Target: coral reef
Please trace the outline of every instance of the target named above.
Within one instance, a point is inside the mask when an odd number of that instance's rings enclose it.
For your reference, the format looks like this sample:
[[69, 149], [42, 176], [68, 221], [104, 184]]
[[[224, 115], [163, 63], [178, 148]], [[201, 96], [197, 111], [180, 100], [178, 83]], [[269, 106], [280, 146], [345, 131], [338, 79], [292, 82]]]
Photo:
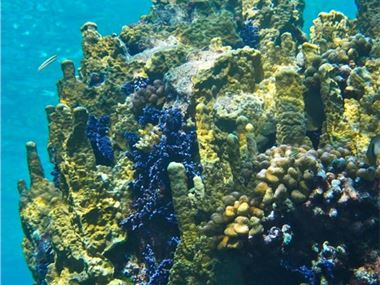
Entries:
[[355, 284], [377, 284], [380, 271], [379, 231], [380, 149], [380, 46], [378, 38], [378, 5], [376, 1], [358, 1], [358, 21], [352, 21], [339, 12], [321, 13], [315, 21], [308, 40], [302, 32], [304, 1], [270, 0], [155, 0], [151, 10], [139, 23], [123, 27], [119, 35], [104, 36], [99, 33], [96, 23], [88, 22], [81, 27], [83, 58], [77, 72], [71, 59], [61, 62], [63, 77], [57, 83], [59, 105], [46, 107], [49, 131], [48, 154], [53, 167], [51, 182], [45, 175], [34, 142], [26, 143], [27, 160], [31, 183], [19, 181], [20, 213], [24, 233], [23, 250], [36, 285], [53, 284], [114, 285], [135, 284], [146, 285]]

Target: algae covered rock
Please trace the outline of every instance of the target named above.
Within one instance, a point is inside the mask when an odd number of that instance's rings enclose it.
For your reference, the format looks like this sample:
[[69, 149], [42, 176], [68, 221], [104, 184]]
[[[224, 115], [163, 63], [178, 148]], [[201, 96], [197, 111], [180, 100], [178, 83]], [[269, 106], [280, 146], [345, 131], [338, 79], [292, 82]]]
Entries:
[[237, 46], [241, 45], [241, 40], [237, 31], [237, 26], [233, 18], [233, 15], [227, 12], [222, 12], [224, 13], [217, 14], [207, 17], [201, 17], [197, 19], [188, 27], [183, 28], [178, 35], [181, 40], [184, 44], [190, 44], [200, 48], [208, 46], [213, 38], [220, 37], [224, 45]]
[[236, 122], [239, 116], [244, 116], [250, 121], [256, 121], [260, 118], [262, 111], [262, 104], [261, 100], [252, 94], [233, 94], [227, 91], [226, 94], [222, 96], [218, 96], [213, 107], [216, 111], [217, 124], [222, 128], [228, 129], [232, 125], [236, 125]]
[[380, 21], [379, 15], [380, 9], [380, 5], [378, 1], [371, 1], [355, 0], [358, 7], [358, 21], [360, 29], [364, 32], [364, 34], [368, 35], [374, 38], [379, 37], [380, 33], [379, 25]]
[[315, 21], [314, 19], [314, 24], [311, 28], [311, 33], [312, 43], [317, 43], [324, 52], [329, 48], [333, 48], [340, 44], [343, 39], [348, 37], [353, 34], [354, 30], [354, 23], [349, 20], [345, 15], [339, 12], [335, 11], [331, 11], [330, 13], [321, 13]]
[[177, 66], [184, 62], [186, 57], [186, 53], [184, 49], [180, 47], [176, 48], [165, 50], [161, 52], [154, 53], [154, 55], [150, 58], [145, 67], [147, 75], [151, 78], [156, 78], [160, 77], [172, 68]]
[[304, 108], [303, 93], [303, 88], [300, 76], [293, 70], [284, 68], [284, 69], [275, 74], [276, 82], [276, 104], [278, 112], [277, 123], [277, 132], [276, 132], [278, 144], [301, 144], [305, 143], [306, 128], [305, 121], [305, 116], [303, 113]]
[[305, 5], [305, 1], [302, 0], [298, 1], [287, 1], [279, 0], [281, 1], [250, 0], [243, 0], [243, 12], [245, 16], [253, 20], [253, 23], [261, 29], [260, 35], [264, 42], [268, 41], [272, 41], [279, 37], [282, 33], [289, 32], [293, 34], [298, 40], [302, 41], [303, 36], [300, 28], [303, 24], [303, 19], [302, 15]]
[[212, 95], [228, 90], [237, 90], [247, 91], [254, 90], [256, 84], [262, 80], [263, 74], [261, 62], [261, 56], [258, 51], [250, 48], [241, 49], [230, 51], [218, 58], [211, 69], [202, 71], [193, 78], [195, 91], [196, 93], [200, 93], [204, 91]]

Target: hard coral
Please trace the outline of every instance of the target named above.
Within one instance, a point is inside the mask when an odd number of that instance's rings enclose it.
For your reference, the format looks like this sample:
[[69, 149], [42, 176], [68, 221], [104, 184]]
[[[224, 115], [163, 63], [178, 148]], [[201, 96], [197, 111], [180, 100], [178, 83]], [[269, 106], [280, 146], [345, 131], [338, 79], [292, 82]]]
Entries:
[[258, 27], [254, 25], [252, 20], [246, 20], [243, 25], [240, 32], [240, 37], [242, 38], [244, 45], [246, 45], [252, 48], [258, 48], [259, 44], [259, 38], [260, 40], [259, 33], [259, 29]]
[[110, 121], [109, 116], [105, 115], [98, 119], [94, 116], [90, 116], [88, 121], [87, 130], [87, 135], [89, 139], [94, 152], [97, 164], [109, 166], [113, 164], [114, 160], [114, 156], [113, 152], [112, 143], [109, 137], [109, 127]]
[[142, 88], [143, 88], [147, 87], [149, 82], [150, 82], [149, 78], [139, 77], [137, 77], [131, 81], [126, 82], [121, 88], [124, 94], [127, 96], [131, 95], [133, 93], [138, 91]]
[[48, 265], [54, 261], [54, 253], [51, 242], [49, 239], [49, 235], [45, 233], [41, 236], [36, 236], [36, 250], [35, 254], [36, 262], [36, 272], [39, 274], [38, 278], [43, 285], [47, 284], [46, 277], [48, 270]]
[[132, 93], [130, 98], [133, 106], [133, 111], [138, 117], [142, 112], [145, 107], [155, 107], [161, 109], [165, 103], [173, 99], [174, 95], [166, 90], [164, 85], [161, 80], [154, 80], [152, 84], [147, 84], [139, 88], [135, 88], [135, 92]]
[[[356, 252], [375, 242], [374, 232], [379, 223], [376, 213], [376, 202], [374, 198], [378, 189], [378, 177], [375, 173], [375, 169], [361, 162], [346, 149], [335, 149], [328, 147], [318, 150], [280, 146], [257, 156], [257, 162], [252, 164], [257, 166], [255, 187], [251, 197], [234, 192], [223, 197], [224, 206], [217, 209], [203, 229], [205, 234], [216, 237], [215, 246], [220, 250], [229, 249], [249, 251], [257, 258], [261, 258], [258, 248], [267, 248], [264, 254], [273, 254], [272, 261], [276, 261], [292, 273], [297, 273], [312, 285], [318, 282], [336, 282], [340, 280], [347, 282], [352, 276], [351, 267], [366, 262], [365, 258], [356, 256]], [[353, 242], [350, 237], [365, 233], [367, 238]], [[306, 265], [295, 266], [283, 260], [299, 261]], [[329, 244], [329, 238], [338, 247], [334, 247]], [[318, 258], [312, 257], [314, 251], [318, 251]], [[289, 276], [284, 272], [284, 278], [293, 278]], [[314, 223], [312, 228], [306, 220]], [[308, 251], [309, 260], [304, 256]], [[315, 244], [321, 244], [320, 250]], [[289, 192], [285, 189], [294, 189]]]
[[[136, 232], [142, 236], [142, 240], [147, 241], [151, 240], [157, 236], [159, 237], [154, 246], [155, 251], [162, 252], [163, 248], [167, 248], [167, 243], [178, 235], [177, 223], [171, 199], [171, 190], [167, 171], [167, 167], [171, 161], [176, 161], [184, 163], [189, 179], [199, 174], [199, 167], [195, 164], [193, 155], [196, 149], [196, 139], [194, 129], [186, 129], [184, 118], [178, 109], [161, 110], [146, 108], [143, 115], [139, 121], [144, 124], [149, 123], [158, 124], [162, 134], [160, 140], [148, 152], [136, 148], [137, 137], [131, 134], [127, 134], [131, 150], [127, 155], [134, 163], [135, 179], [131, 185], [133, 193], [133, 212], [125, 219], [120, 223], [132, 232]], [[153, 252], [153, 248], [148, 243], [146, 246], [148, 253], [145, 254], [145, 262], [148, 268], [149, 282], [146, 284], [165, 284], [172, 261], [167, 258], [172, 258], [172, 254], [176, 246], [170, 250], [166, 250], [164, 254], [161, 254], [161, 262], [156, 261]], [[159, 231], [156, 227], [161, 224]]]
[[[149, 221], [155, 214], [166, 214], [165, 220], [169, 221], [173, 220], [172, 213], [165, 211], [171, 209], [170, 194], [170, 188], [166, 170], [168, 164], [172, 161], [183, 162], [186, 167], [189, 178], [199, 174], [198, 166], [193, 161], [193, 154], [196, 147], [196, 139], [194, 131], [190, 129], [187, 133], [184, 131], [185, 123], [182, 115], [178, 109], [172, 109], [160, 111], [156, 109], [147, 108], [140, 120], [141, 123], [148, 123], [159, 124], [162, 134], [160, 141], [147, 153], [136, 148], [132, 144], [132, 151], [127, 154], [134, 161], [135, 175], [136, 178], [132, 185], [132, 189], [139, 198], [135, 200], [134, 204], [137, 211], [126, 219], [123, 223], [128, 227], [134, 230], [143, 227], [144, 221]], [[133, 136], [128, 135], [129, 140], [137, 140]], [[163, 195], [159, 195], [159, 189], [163, 190]]]
[[[163, 285], [167, 284], [167, 279], [168, 281], [170, 267], [172, 266], [172, 258], [163, 259], [160, 263], [158, 263], [155, 257], [152, 247], [148, 244], [147, 243], [145, 250], [143, 254], [145, 262], [147, 266], [147, 275], [149, 276], [149, 280], [144, 284], [147, 285]], [[175, 245], [174, 249], [177, 246]]]

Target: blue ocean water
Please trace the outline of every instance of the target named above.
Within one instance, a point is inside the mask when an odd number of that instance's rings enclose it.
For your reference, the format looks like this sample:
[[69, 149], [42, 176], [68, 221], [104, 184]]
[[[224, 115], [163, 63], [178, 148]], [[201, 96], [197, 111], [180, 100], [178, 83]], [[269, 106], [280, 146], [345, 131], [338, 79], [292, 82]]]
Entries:
[[[81, 55], [81, 39], [79, 28], [85, 21], [95, 21], [98, 25], [101, 34], [119, 33], [123, 25], [138, 21], [139, 16], [147, 12], [150, 6], [150, 0], [85, 0], [79, 1], [69, 0], [65, 1], [53, 0], [40, 1], [2, 0], [2, 25], [1, 32], [2, 68], [1, 85], [2, 89], [1, 114], [2, 123], [1, 136], [1, 233], [1, 284], [32, 284], [32, 279], [22, 255], [21, 244], [23, 236], [18, 215], [18, 194], [16, 188], [16, 181], [21, 178], [28, 179], [27, 168], [25, 156], [25, 141], [32, 140], [37, 142], [40, 155], [47, 174], [51, 171], [46, 152], [47, 136], [48, 132], [44, 109], [47, 104], [56, 104], [57, 100], [55, 83], [61, 76], [59, 61], [66, 58], [70, 58], [79, 66]], [[320, 11], [340, 10], [352, 18], [355, 14], [354, 0], [311, 0], [307, 2], [305, 13], [305, 32]], [[37, 66], [53, 53], [59, 55], [58, 61], [54, 63], [41, 72], [37, 72]]]

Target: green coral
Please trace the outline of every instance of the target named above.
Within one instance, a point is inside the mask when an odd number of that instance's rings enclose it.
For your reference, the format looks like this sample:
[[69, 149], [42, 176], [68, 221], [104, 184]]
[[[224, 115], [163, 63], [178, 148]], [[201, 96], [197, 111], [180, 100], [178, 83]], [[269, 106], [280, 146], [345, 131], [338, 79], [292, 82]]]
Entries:
[[151, 41], [151, 37], [154, 33], [154, 31], [152, 25], [150, 25], [141, 23], [133, 26], [124, 26], [119, 36], [121, 40], [125, 43], [129, 50], [133, 53], [135, 53], [144, 49], [152, 46]]
[[202, 70], [193, 78], [195, 93], [202, 97], [206, 94], [210, 96], [217, 94], [219, 92], [224, 92], [230, 90], [236, 93], [236, 90], [246, 91], [248, 92], [254, 90], [256, 84], [262, 80], [263, 76], [263, 72], [261, 62], [261, 55], [259, 51], [246, 47], [241, 49], [230, 51], [217, 58], [213, 66], [209, 69]]
[[276, 106], [278, 111], [277, 115], [276, 138], [278, 144], [289, 144], [293, 145], [297, 144], [300, 145], [305, 143], [306, 130], [304, 109], [303, 92], [303, 87], [301, 78], [296, 71], [288, 68], [284, 68], [275, 74], [276, 84]]
[[195, 222], [196, 209], [191, 206], [191, 201], [188, 196], [189, 191], [187, 184], [187, 178], [185, 168], [182, 163], [171, 162], [168, 166], [168, 171], [172, 193], [173, 203], [178, 223], [181, 233], [181, 241], [176, 250], [173, 267], [170, 272], [169, 285], [180, 284], [197, 285], [212, 284], [213, 277], [212, 266], [213, 260], [210, 256], [210, 252], [209, 239], [201, 235], [200, 231]]
[[297, 43], [301, 43], [307, 39], [301, 30], [303, 23], [303, 17], [302, 17], [305, 4], [305, 0], [295, 0], [291, 1], [285, 0], [243, 0], [243, 11], [244, 17], [252, 20], [254, 25], [260, 29], [260, 50], [265, 53], [267, 44], [271, 42], [278, 42], [280, 39], [282, 34], [288, 32]]
[[314, 24], [310, 29], [311, 42], [318, 45], [323, 53], [330, 48], [336, 48], [342, 41], [344, 39], [354, 34], [354, 22], [350, 21], [345, 15], [339, 12], [335, 11], [331, 11], [330, 13], [320, 13], [317, 19], [314, 20]]
[[358, 21], [359, 27], [364, 33], [366, 35], [376, 38], [380, 37], [380, 2], [376, 0], [355, 0], [356, 4], [358, 7]]
[[153, 79], [156, 78], [162, 77], [162, 75], [166, 73], [170, 69], [179, 65], [186, 60], [186, 50], [182, 47], [175, 47], [177, 48], [172, 48], [164, 50], [154, 53], [150, 59], [147, 62], [145, 66], [145, 71], [149, 77]]
[[236, 23], [233, 18], [233, 14], [226, 11], [222, 12], [217, 14], [213, 14], [207, 17], [200, 17], [194, 21], [188, 26], [181, 27], [177, 30], [179, 30], [178, 35], [182, 43], [200, 48], [204, 48], [209, 46], [210, 42], [213, 38], [220, 37], [224, 45], [237, 46], [242, 44], [242, 42], [237, 31], [237, 27]]
[[221, 95], [216, 98], [214, 105], [216, 123], [220, 128], [228, 131], [235, 128], [240, 125], [238, 118], [243, 116], [247, 119], [245, 121], [253, 122], [257, 122], [261, 118], [263, 111], [263, 103], [258, 97], [253, 94], [245, 93], [237, 93], [227, 92], [223, 95]]

